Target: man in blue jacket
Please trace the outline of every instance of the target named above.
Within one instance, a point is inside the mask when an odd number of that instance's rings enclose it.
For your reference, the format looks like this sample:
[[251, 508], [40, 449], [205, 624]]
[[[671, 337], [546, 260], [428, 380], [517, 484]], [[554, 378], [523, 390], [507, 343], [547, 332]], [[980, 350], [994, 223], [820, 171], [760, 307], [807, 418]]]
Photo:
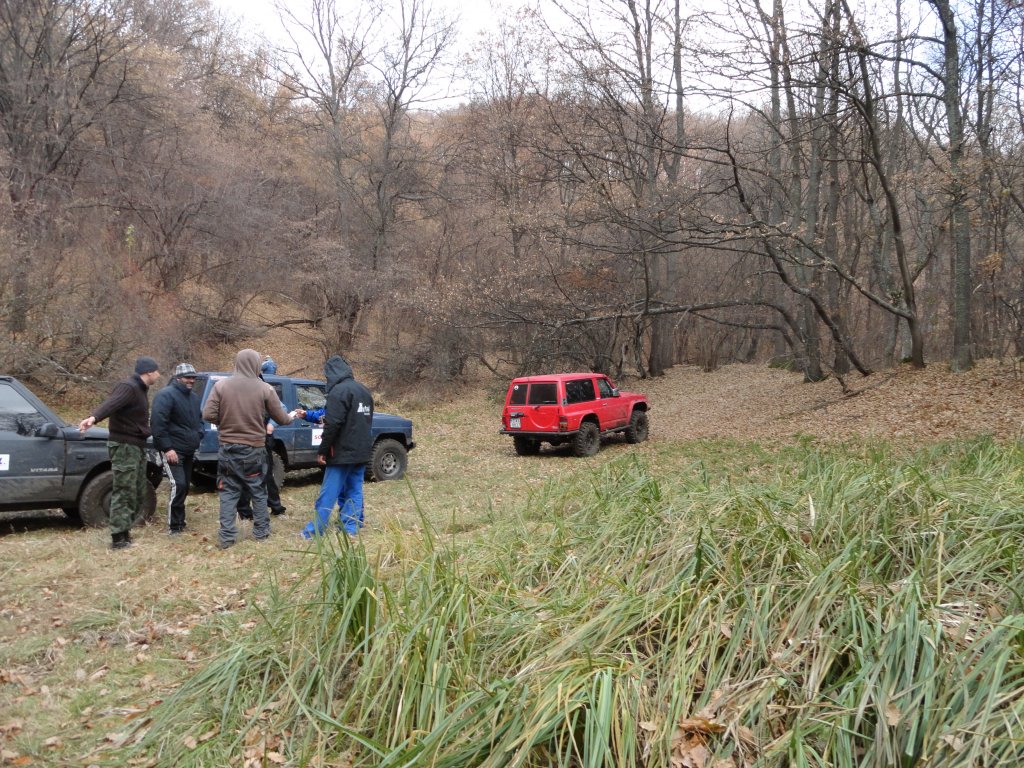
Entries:
[[[355, 536], [363, 524], [363, 481], [366, 464], [370, 461], [372, 448], [371, 427], [374, 406], [372, 396], [367, 388], [355, 379], [350, 365], [340, 356], [329, 357], [324, 367], [327, 389], [322, 440], [318, 453], [318, 462], [325, 467], [323, 484], [315, 505], [315, 518], [303, 529], [303, 536], [307, 539], [326, 532], [335, 503], [339, 506], [339, 527], [343, 527], [348, 535]], [[298, 411], [299, 417], [306, 414], [302, 411]]]
[[195, 453], [200, 445], [203, 429], [198, 397], [193, 391], [196, 375], [196, 369], [189, 363], [181, 363], [175, 368], [172, 380], [155, 395], [151, 411], [151, 429], [155, 447], [164, 454], [164, 470], [170, 484], [170, 497], [168, 507], [168, 532], [172, 535], [180, 535], [186, 529], [185, 506], [191, 481]]

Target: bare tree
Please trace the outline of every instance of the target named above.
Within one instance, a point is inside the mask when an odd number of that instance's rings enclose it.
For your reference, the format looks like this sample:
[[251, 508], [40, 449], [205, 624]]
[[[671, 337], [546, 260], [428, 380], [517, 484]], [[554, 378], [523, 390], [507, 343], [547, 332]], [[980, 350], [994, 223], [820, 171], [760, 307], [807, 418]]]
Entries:
[[16, 250], [10, 269], [12, 276], [10, 298], [6, 308], [6, 324], [14, 334], [25, 330], [32, 299], [29, 279], [36, 250], [48, 235], [47, 204], [70, 194], [82, 159], [76, 150], [104, 113], [121, 97], [128, 74], [127, 55], [132, 46], [129, 30], [130, 9], [126, 3], [61, 0], [0, 1], [0, 121], [3, 156], [3, 176], [12, 208]]

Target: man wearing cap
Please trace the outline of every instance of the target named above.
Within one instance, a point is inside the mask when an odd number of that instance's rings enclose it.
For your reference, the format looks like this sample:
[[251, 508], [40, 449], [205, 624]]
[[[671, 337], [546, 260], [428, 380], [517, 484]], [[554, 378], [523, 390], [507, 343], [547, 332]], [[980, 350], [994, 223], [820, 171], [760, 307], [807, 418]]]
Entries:
[[155, 447], [163, 453], [165, 474], [170, 484], [170, 497], [168, 507], [168, 534], [179, 535], [186, 529], [186, 502], [190, 485], [195, 453], [200, 444], [203, 432], [198, 398], [193, 391], [196, 375], [196, 369], [189, 363], [181, 363], [175, 368], [172, 380], [154, 396], [150, 423]]
[[148, 481], [146, 473], [147, 462], [144, 447], [150, 434], [148, 390], [160, 378], [159, 365], [153, 358], [144, 356], [136, 359], [133, 376], [116, 384], [107, 399], [96, 408], [90, 416], [80, 422], [79, 429], [82, 434], [99, 422], [110, 416], [108, 447], [113, 477], [113, 484], [109, 507], [109, 521], [113, 549], [122, 549], [131, 546], [130, 528], [143, 512]]
[[282, 425], [291, 424], [294, 415], [285, 412], [275, 390], [260, 378], [260, 355], [253, 349], [242, 349], [236, 356], [233, 375], [215, 382], [202, 411], [203, 419], [217, 426], [220, 445], [218, 456], [218, 482], [220, 512], [219, 549], [226, 549], [234, 545], [237, 535], [236, 510], [244, 486], [253, 501], [253, 537], [259, 541], [267, 539], [271, 532], [264, 478], [267, 468], [265, 419], [267, 415]]

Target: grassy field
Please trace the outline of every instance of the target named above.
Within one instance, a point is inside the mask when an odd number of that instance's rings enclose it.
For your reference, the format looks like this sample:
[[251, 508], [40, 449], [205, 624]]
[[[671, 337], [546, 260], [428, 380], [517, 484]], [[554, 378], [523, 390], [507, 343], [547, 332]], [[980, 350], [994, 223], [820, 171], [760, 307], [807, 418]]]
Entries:
[[787, 443], [676, 440], [653, 420], [652, 441], [636, 447], [613, 440], [592, 460], [552, 454], [520, 459], [496, 432], [496, 406], [481, 395], [450, 407], [413, 410], [419, 446], [411, 455], [409, 481], [367, 486], [368, 529], [356, 546], [331, 538], [316, 546], [298, 539], [317, 489], [315, 474], [288, 480], [285, 518], [275, 518], [271, 542], [216, 551], [216, 498], [208, 492], [191, 497], [188, 536], [170, 540], [156, 524], [141, 531], [134, 549], [112, 554], [106, 533], [74, 529], [57, 517], [20, 519], [1, 538], [0, 727], [4, 763], [15, 765], [297, 765], [480, 766], [1015, 765], [1024, 757], [1021, 574], [1024, 496], [1019, 447], [982, 438], [915, 449], [876, 441], [826, 445], [808, 438]]

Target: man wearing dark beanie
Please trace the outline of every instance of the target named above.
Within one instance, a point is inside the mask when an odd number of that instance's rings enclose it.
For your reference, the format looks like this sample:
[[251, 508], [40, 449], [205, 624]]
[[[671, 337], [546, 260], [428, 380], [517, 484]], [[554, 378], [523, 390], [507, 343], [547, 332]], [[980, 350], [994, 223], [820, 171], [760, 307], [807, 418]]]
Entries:
[[160, 379], [159, 365], [152, 357], [143, 356], [136, 359], [133, 376], [116, 384], [107, 399], [96, 408], [90, 416], [80, 422], [79, 429], [81, 433], [110, 416], [108, 449], [113, 477], [113, 486], [110, 499], [109, 520], [113, 549], [124, 549], [132, 545], [130, 530], [135, 521], [142, 516], [147, 484], [145, 444], [150, 432], [148, 389]]

